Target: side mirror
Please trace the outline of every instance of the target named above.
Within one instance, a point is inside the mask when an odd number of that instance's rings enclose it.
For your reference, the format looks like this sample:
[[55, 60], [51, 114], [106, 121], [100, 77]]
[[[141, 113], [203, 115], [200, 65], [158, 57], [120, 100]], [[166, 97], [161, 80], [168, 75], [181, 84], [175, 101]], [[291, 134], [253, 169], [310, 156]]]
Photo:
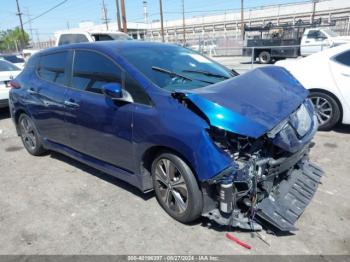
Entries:
[[117, 83], [107, 83], [102, 86], [102, 92], [108, 97], [112, 99], [121, 99], [123, 96], [122, 88], [121, 84]]

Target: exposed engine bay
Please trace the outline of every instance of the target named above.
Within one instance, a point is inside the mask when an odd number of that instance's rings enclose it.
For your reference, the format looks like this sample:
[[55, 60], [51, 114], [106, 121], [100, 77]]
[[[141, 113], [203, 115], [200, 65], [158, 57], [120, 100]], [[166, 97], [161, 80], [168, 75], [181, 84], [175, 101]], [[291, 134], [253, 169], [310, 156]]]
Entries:
[[[216, 177], [207, 181], [204, 187], [209, 198], [217, 198], [219, 206], [204, 213], [203, 215], [219, 223], [250, 230], [262, 230], [261, 223], [263, 219], [281, 231], [290, 231], [295, 230], [294, 224], [312, 197], [317, 188], [320, 178], [323, 173], [320, 169], [310, 164], [308, 158], [309, 148], [312, 146], [311, 142], [295, 153], [287, 152], [275, 146], [267, 136], [257, 140], [244, 137], [238, 137], [231, 134], [218, 134], [218, 130], [214, 130], [212, 136], [216, 144], [231, 156], [235, 164], [233, 168], [226, 170]], [[297, 191], [292, 194], [292, 190]]]
[[[261, 230], [266, 221], [272, 228], [281, 231], [291, 231], [296, 230], [294, 224], [303, 212], [317, 190], [323, 171], [309, 162], [308, 153], [313, 144], [311, 141], [317, 129], [317, 123], [311, 103], [306, 99], [296, 111], [271, 130], [257, 138], [236, 134], [219, 127], [212, 126], [207, 130], [208, 134], [217, 147], [232, 159], [232, 165], [214, 177], [201, 184], [204, 200], [204, 209], [202, 215], [221, 225], [227, 225], [248, 230]], [[175, 97], [184, 105], [210, 123], [201, 109], [184, 95], [176, 94]]]

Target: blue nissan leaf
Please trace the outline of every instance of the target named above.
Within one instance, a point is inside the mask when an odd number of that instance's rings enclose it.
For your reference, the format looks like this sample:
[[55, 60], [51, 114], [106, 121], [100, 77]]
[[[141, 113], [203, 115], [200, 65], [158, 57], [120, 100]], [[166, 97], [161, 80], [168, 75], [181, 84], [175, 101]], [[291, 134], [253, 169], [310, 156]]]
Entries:
[[198, 53], [176, 45], [135, 41], [107, 41], [105, 42], [73, 44], [45, 50], [33, 55], [20, 75], [11, 82], [10, 101], [10, 110], [13, 121], [27, 151], [33, 155], [40, 155], [50, 151], [57, 151], [131, 184], [144, 192], [154, 191], [159, 203], [168, 214], [180, 222], [187, 223], [203, 216], [219, 224], [251, 230], [260, 230], [265, 225], [280, 231], [295, 231], [295, 223], [313, 197], [323, 173], [321, 169], [310, 162], [308, 156], [317, 127], [317, 122], [312, 104], [308, 99], [308, 93], [292, 75], [282, 68], [270, 66], [252, 70], [240, 75]]

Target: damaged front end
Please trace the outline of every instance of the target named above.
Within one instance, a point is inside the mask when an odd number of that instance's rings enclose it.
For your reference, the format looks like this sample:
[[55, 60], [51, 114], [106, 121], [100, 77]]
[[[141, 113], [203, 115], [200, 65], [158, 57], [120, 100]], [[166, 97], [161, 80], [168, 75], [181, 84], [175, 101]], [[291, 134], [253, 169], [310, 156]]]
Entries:
[[208, 131], [211, 138], [218, 147], [232, 158], [233, 162], [232, 166], [202, 184], [206, 206], [203, 216], [215, 221], [219, 224], [231, 226], [249, 230], [261, 230], [264, 221], [281, 231], [291, 231], [296, 230], [294, 224], [310, 202], [317, 188], [323, 173], [319, 168], [309, 162], [308, 154], [312, 144], [311, 140], [317, 129], [317, 124], [310, 101], [306, 101], [291, 116], [269, 132], [256, 139], [237, 135], [212, 126]]
[[[231, 87], [237, 85], [238, 94], [231, 89], [229, 93], [225, 83], [213, 87], [225, 94], [224, 107], [218, 103], [217, 92], [208, 89], [203, 91], [184, 94], [179, 92], [172, 95], [192, 111], [207, 120], [210, 127], [207, 131], [213, 142], [222, 153], [228, 155], [232, 160], [232, 164], [216, 176], [201, 182], [204, 202], [204, 209], [202, 215], [222, 225], [227, 225], [248, 230], [260, 230], [266, 221], [272, 228], [282, 231], [291, 231], [296, 230], [294, 224], [310, 202], [316, 191], [323, 173], [321, 169], [309, 162], [309, 150], [314, 145], [311, 141], [317, 130], [317, 121], [312, 104], [307, 98], [307, 94], [285, 75], [283, 80], [275, 76], [286, 73], [275, 74], [268, 72], [269, 68], [262, 71], [256, 71], [251, 74], [259, 74], [269, 87], [275, 84], [274, 97], [283, 97], [275, 103], [282, 105], [292, 97], [291, 102], [278, 112], [269, 104], [268, 98], [257, 99], [255, 103], [248, 104], [246, 99], [239, 94], [240, 80], [231, 83]], [[288, 78], [289, 85], [300, 88], [289, 96], [283, 96], [282, 87], [288, 86]], [[249, 83], [246, 79], [244, 87], [244, 92], [249, 93]], [[237, 108], [237, 102], [242, 104]]]

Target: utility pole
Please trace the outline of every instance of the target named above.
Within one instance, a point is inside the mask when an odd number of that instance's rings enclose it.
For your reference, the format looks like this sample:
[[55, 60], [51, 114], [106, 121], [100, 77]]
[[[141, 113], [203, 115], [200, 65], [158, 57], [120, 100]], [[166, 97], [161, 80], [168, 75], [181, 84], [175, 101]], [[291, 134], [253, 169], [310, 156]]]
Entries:
[[161, 25], [161, 32], [162, 42], [166, 41], [164, 39], [164, 32], [163, 17], [163, 11], [162, 4], [162, 0], [159, 0], [160, 11]]
[[146, 30], [145, 28], [144, 33], [144, 39], [148, 38], [147, 37], [148, 23], [148, 8], [147, 1], [145, 0], [143, 1], [144, 13], [144, 21]]
[[18, 0], [16, 0], [17, 8], [17, 14], [19, 17], [21, 29], [21, 47], [23, 48], [25, 44], [25, 36], [23, 26], [22, 17], [22, 13], [21, 13]]
[[319, 1], [317, 0], [313, 0], [312, 6], [313, 4], [312, 9], [311, 24], [315, 23], [314, 22], [315, 13], [316, 9], [316, 3]]
[[41, 49], [41, 42], [40, 41], [38, 29], [35, 29], [37, 41], [37, 46], [35, 47]]
[[125, 5], [125, 1], [123, 0], [121, 0], [121, 8], [122, 16], [123, 32], [126, 33], [127, 33], [127, 23], [126, 18]]
[[121, 31], [121, 26], [120, 11], [119, 4], [119, 0], [116, 0], [116, 9], [117, 19], [118, 31]]
[[26, 10], [28, 22], [29, 30], [31, 38], [31, 44], [35, 43], [34, 42], [33, 33], [32, 23], [31, 21], [31, 17], [28, 6], [26, 9]]
[[182, 0], [182, 12], [183, 28], [183, 44], [187, 43], [186, 42], [186, 36], [185, 21], [185, 13], [184, 0]]
[[107, 32], [109, 30], [108, 23], [109, 19], [107, 17], [107, 8], [106, 8], [104, 0], [102, 0], [102, 23], [106, 24], [106, 28]]
[[244, 0], [241, 0], [241, 30], [242, 40], [244, 40], [245, 31], [244, 20]]
[[145, 0], [143, 1], [144, 13], [144, 22], [147, 26], [148, 24], [148, 16], [147, 1]]

